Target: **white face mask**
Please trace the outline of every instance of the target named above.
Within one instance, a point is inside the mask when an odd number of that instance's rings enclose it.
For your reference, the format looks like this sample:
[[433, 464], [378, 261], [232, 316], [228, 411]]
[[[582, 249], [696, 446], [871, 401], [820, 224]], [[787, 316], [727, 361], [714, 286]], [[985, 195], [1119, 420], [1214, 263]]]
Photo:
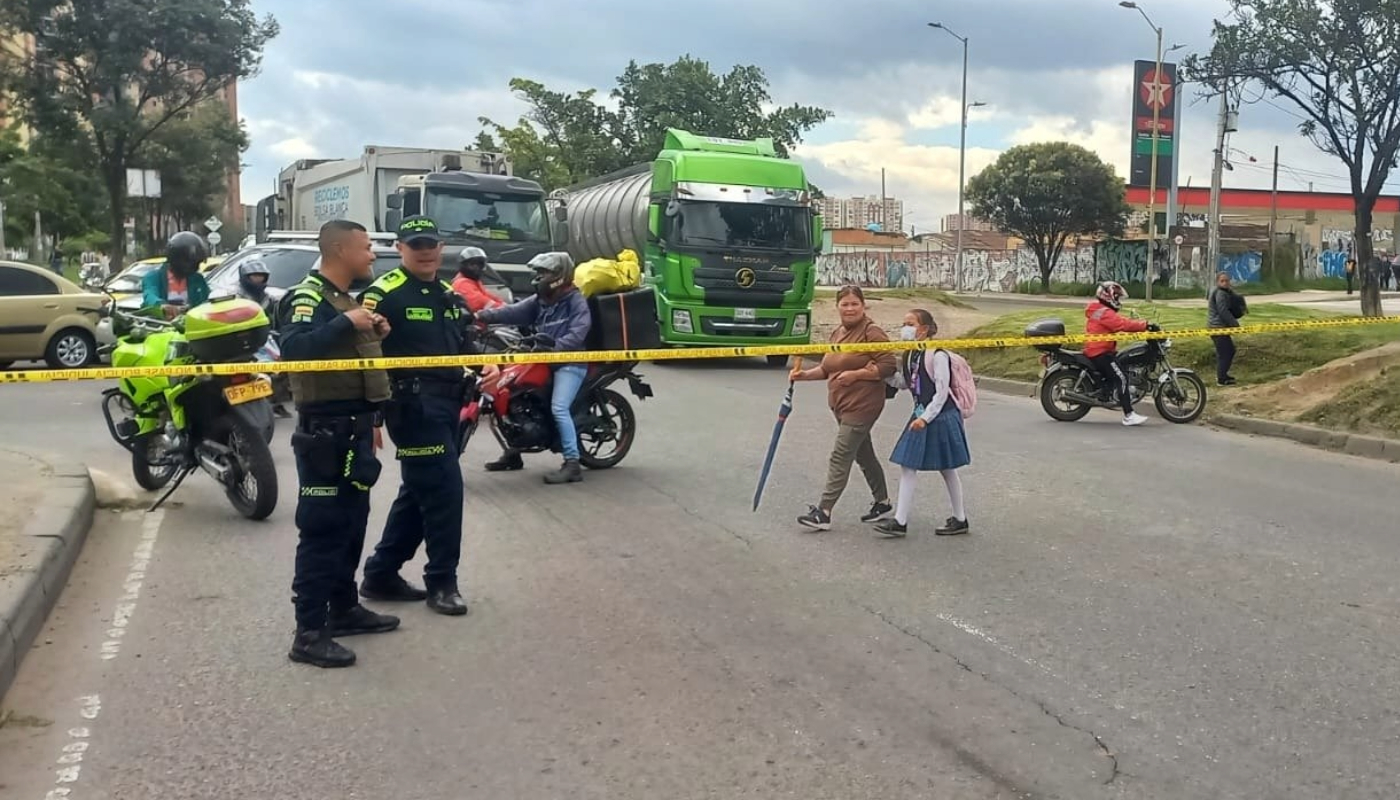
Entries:
[[901, 328], [901, 339], [904, 341], [915, 341], [917, 334], [917, 330], [915, 326], [910, 326], [906, 325]]

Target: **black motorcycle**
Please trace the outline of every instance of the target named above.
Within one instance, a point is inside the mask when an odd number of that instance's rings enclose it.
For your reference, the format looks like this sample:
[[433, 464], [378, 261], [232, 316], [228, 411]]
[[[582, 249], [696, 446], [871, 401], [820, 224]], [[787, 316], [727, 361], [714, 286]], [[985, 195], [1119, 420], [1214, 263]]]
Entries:
[[[1134, 406], [1151, 394], [1159, 416], [1170, 422], [1181, 424], [1193, 422], [1204, 412], [1207, 397], [1204, 383], [1192, 370], [1171, 366], [1168, 355], [1173, 343], [1167, 337], [1132, 343], [1118, 350], [1118, 362], [1127, 375], [1131, 401]], [[1034, 345], [1041, 354], [1042, 371], [1037, 389], [1042, 407], [1051, 418], [1063, 422], [1079, 421], [1095, 407], [1116, 409], [1120, 407], [1116, 390], [1081, 351], [1064, 349], [1060, 344]], [[1063, 321], [1051, 318], [1033, 322], [1024, 332], [1027, 338], [1066, 336]]]

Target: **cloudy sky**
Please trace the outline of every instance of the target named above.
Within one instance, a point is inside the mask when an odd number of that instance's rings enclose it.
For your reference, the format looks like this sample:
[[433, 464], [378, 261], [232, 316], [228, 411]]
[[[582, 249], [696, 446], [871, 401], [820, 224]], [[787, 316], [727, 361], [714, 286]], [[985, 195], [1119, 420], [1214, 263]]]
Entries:
[[[797, 155], [809, 164], [812, 180], [833, 195], [879, 194], [881, 167], [887, 170], [887, 192], [905, 201], [906, 226], [936, 230], [942, 215], [956, 211], [961, 43], [926, 24], [937, 20], [970, 40], [969, 101], [985, 102], [969, 119], [967, 165], [970, 177], [1010, 145], [1065, 139], [1091, 148], [1127, 175], [1133, 60], [1153, 58], [1154, 34], [1140, 15], [1109, 0], [984, 0], [978, 3], [904, 0], [711, 0], [681, 19], [666, 20], [658, 8], [697, 8], [636, 0], [254, 0], [254, 7], [279, 19], [283, 32], [266, 51], [262, 74], [240, 88], [240, 106], [253, 141], [243, 178], [244, 203], [269, 194], [277, 171], [296, 159], [355, 157], [366, 144], [438, 147], [462, 147], [476, 135], [478, 116], [513, 122], [524, 109], [506, 90], [510, 77], [531, 77], [554, 89], [611, 88], [628, 60], [669, 62], [686, 53], [709, 61], [718, 73], [737, 63], [757, 64], [768, 74], [776, 102], [824, 105], [836, 117], [810, 134]], [[1269, 187], [1273, 146], [1280, 146], [1280, 189], [1346, 191], [1342, 165], [1319, 153], [1297, 133], [1297, 111], [1262, 101], [1243, 108], [1225, 186]], [[1142, 0], [1141, 5], [1164, 30], [1166, 46], [1185, 45], [1174, 57], [1208, 48], [1211, 20], [1227, 12], [1225, 0]], [[1181, 183], [1208, 185], [1217, 106], [1187, 91], [1181, 135]]]

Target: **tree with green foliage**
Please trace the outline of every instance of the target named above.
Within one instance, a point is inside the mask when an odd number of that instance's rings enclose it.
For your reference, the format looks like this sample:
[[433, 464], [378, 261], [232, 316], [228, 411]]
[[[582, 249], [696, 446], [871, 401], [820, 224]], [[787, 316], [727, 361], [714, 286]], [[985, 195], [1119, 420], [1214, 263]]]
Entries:
[[0, 130], [0, 189], [6, 204], [4, 239], [9, 247], [27, 241], [35, 259], [43, 243], [32, 242], [35, 212], [39, 212], [45, 233], [62, 240], [87, 234], [104, 222], [105, 206], [101, 185], [89, 171], [82, 168], [82, 160], [70, 160], [63, 146], [46, 138], [33, 139], [26, 148], [14, 129]]
[[1233, 19], [1214, 22], [1214, 43], [1209, 53], [1192, 55], [1183, 65], [1185, 78], [1208, 86], [1207, 95], [1239, 90], [1250, 83], [1260, 86], [1269, 95], [1296, 108], [1303, 117], [1298, 129], [1319, 149], [1345, 164], [1356, 209], [1355, 226], [1356, 257], [1362, 269], [1361, 309], [1364, 316], [1381, 316], [1380, 285], [1366, 267], [1373, 257], [1372, 232], [1375, 205], [1400, 156], [1400, 0], [1229, 0]]
[[159, 171], [162, 176], [162, 194], [157, 203], [158, 212], [173, 218], [177, 227], [188, 229], [221, 209], [229, 171], [238, 166], [241, 155], [248, 148], [249, 140], [240, 123], [232, 117], [223, 105], [210, 103], [199, 106], [174, 119], [154, 133], [138, 158], [141, 167]]
[[617, 106], [615, 111], [597, 102], [597, 90], [590, 89], [570, 94], [549, 90], [539, 82], [518, 78], [511, 80], [510, 89], [529, 106], [529, 111], [511, 128], [482, 117], [485, 130], [473, 146], [508, 153], [517, 174], [541, 182], [547, 189], [558, 188], [654, 159], [662, 147], [666, 129], [673, 126], [700, 134], [740, 139], [771, 137], [778, 152], [786, 156], [807, 132], [833, 115], [825, 109], [795, 104], [768, 110], [771, 100], [768, 79], [757, 66], [736, 66], [724, 75], [715, 74], [707, 62], [685, 55], [672, 64], [630, 62], [610, 94]]
[[1129, 211], [1124, 183], [1110, 166], [1089, 150], [1063, 141], [1014, 146], [967, 183], [966, 196], [972, 214], [990, 222], [1002, 232], [1022, 238], [1037, 256], [1043, 294], [1050, 291], [1051, 275], [1069, 237], [1122, 232]]
[[[5, 62], [3, 79], [37, 132], [57, 138], [83, 139], [90, 143], [96, 157], [96, 166], [108, 198], [109, 225], [114, 241], [122, 242], [126, 208], [126, 172], [161, 129], [204, 103], [215, 101], [224, 86], [257, 73], [264, 45], [278, 33], [278, 25], [270, 16], [259, 19], [245, 0], [0, 0], [0, 35], [33, 34], [37, 49], [33, 59], [10, 59]], [[121, 248], [113, 248], [113, 270], [120, 268]]]

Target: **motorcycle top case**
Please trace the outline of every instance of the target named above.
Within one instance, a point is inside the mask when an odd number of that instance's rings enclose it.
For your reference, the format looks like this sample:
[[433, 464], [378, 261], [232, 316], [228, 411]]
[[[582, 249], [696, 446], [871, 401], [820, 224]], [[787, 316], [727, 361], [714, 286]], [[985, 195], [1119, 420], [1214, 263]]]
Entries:
[[654, 289], [650, 286], [619, 293], [593, 295], [587, 299], [593, 321], [585, 346], [590, 350], [631, 350], [656, 349], [662, 346]]
[[260, 304], [240, 297], [214, 300], [191, 309], [185, 314], [185, 335], [195, 358], [206, 363], [252, 361], [261, 347], [267, 342], [270, 330], [270, 321]]
[[[1057, 337], [1066, 335], [1065, 323], [1057, 318], [1048, 318], [1033, 322], [1024, 329], [1024, 336], [1029, 338], [1044, 337]], [[1036, 350], [1049, 353], [1059, 351], [1063, 346], [1059, 344], [1046, 344], [1044, 345], [1032, 345]]]

